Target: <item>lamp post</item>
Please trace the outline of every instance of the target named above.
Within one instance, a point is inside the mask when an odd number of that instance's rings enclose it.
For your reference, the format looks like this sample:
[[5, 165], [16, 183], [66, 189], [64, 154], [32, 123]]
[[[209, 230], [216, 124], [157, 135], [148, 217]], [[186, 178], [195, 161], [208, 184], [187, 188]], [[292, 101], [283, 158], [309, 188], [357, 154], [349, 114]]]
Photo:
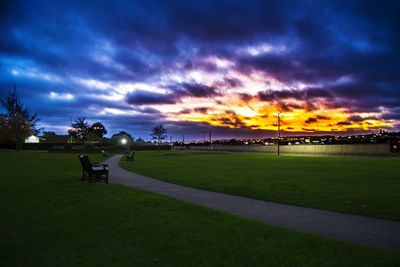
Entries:
[[129, 151], [129, 146], [127, 146], [128, 140], [126, 138], [122, 138], [121, 140], [120, 138], [120, 142], [121, 144], [128, 153]]
[[126, 138], [122, 138], [120, 142], [121, 142], [122, 145], [126, 145], [127, 143], [127, 139]]
[[278, 147], [277, 151], [279, 157], [280, 154], [280, 116], [281, 112], [278, 112], [278, 139], [277, 143]]
[[212, 150], [212, 138], [211, 125], [209, 128], [209, 150]]

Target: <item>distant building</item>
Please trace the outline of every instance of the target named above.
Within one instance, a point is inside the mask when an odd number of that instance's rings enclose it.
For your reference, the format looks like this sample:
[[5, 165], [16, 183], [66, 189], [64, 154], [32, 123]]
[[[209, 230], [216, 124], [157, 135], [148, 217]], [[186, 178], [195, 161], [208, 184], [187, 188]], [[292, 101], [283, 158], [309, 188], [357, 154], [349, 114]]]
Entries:
[[32, 135], [30, 136], [25, 139], [25, 143], [38, 143], [40, 142], [40, 138], [34, 135]]
[[86, 143], [90, 143], [94, 144], [99, 143], [99, 141], [102, 139], [95, 134], [91, 132], [89, 132], [87, 136], [87, 138]]
[[42, 137], [44, 142], [47, 143], [69, 143], [75, 143], [76, 141], [77, 140], [73, 137], [69, 135], [58, 135], [54, 132], [44, 132], [44, 133]]

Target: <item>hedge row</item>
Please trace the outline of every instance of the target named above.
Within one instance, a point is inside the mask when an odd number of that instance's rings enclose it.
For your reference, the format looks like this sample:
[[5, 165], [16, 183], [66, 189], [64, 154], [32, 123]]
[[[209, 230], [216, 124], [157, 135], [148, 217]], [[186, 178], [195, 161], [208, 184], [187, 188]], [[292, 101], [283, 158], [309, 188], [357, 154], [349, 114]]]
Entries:
[[[76, 144], [54, 143], [24, 143], [20, 145], [20, 149], [25, 150], [48, 150], [54, 152], [60, 152], [64, 151], [68, 152], [72, 152], [76, 151], [81, 152], [97, 152], [103, 149], [107, 151], [112, 152], [126, 151], [127, 147], [107, 145], [105, 146], [102, 144], [94, 145], [96, 144], [74, 145]], [[129, 146], [129, 150], [171, 150], [171, 145], [160, 145], [160, 147], [153, 145], [133, 145]], [[10, 144], [0, 143], [0, 149], [11, 149], [16, 150], [16, 144]]]

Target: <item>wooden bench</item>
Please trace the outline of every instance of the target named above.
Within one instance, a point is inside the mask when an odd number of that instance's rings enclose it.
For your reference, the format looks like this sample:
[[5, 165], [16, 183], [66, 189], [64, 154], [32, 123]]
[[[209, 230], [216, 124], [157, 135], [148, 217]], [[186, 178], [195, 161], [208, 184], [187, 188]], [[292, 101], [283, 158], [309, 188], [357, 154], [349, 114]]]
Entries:
[[108, 184], [108, 176], [109, 172], [107, 164], [91, 163], [87, 155], [78, 155], [82, 168], [82, 181], [86, 179], [87, 178], [89, 182], [95, 182], [102, 181]]
[[105, 157], [109, 157], [109, 153], [103, 149], [101, 151], [102, 156]]
[[134, 161], [135, 152], [131, 152], [126, 156], [126, 160], [129, 161]]

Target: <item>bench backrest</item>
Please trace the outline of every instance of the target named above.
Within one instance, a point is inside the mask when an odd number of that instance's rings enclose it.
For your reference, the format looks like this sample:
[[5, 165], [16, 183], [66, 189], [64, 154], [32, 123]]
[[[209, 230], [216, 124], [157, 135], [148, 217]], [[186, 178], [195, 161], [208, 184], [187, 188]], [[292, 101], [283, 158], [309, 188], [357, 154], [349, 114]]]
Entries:
[[89, 159], [87, 155], [80, 155], [79, 157], [81, 165], [82, 165], [83, 170], [87, 171], [91, 171], [92, 169], [92, 167], [90, 163]]

